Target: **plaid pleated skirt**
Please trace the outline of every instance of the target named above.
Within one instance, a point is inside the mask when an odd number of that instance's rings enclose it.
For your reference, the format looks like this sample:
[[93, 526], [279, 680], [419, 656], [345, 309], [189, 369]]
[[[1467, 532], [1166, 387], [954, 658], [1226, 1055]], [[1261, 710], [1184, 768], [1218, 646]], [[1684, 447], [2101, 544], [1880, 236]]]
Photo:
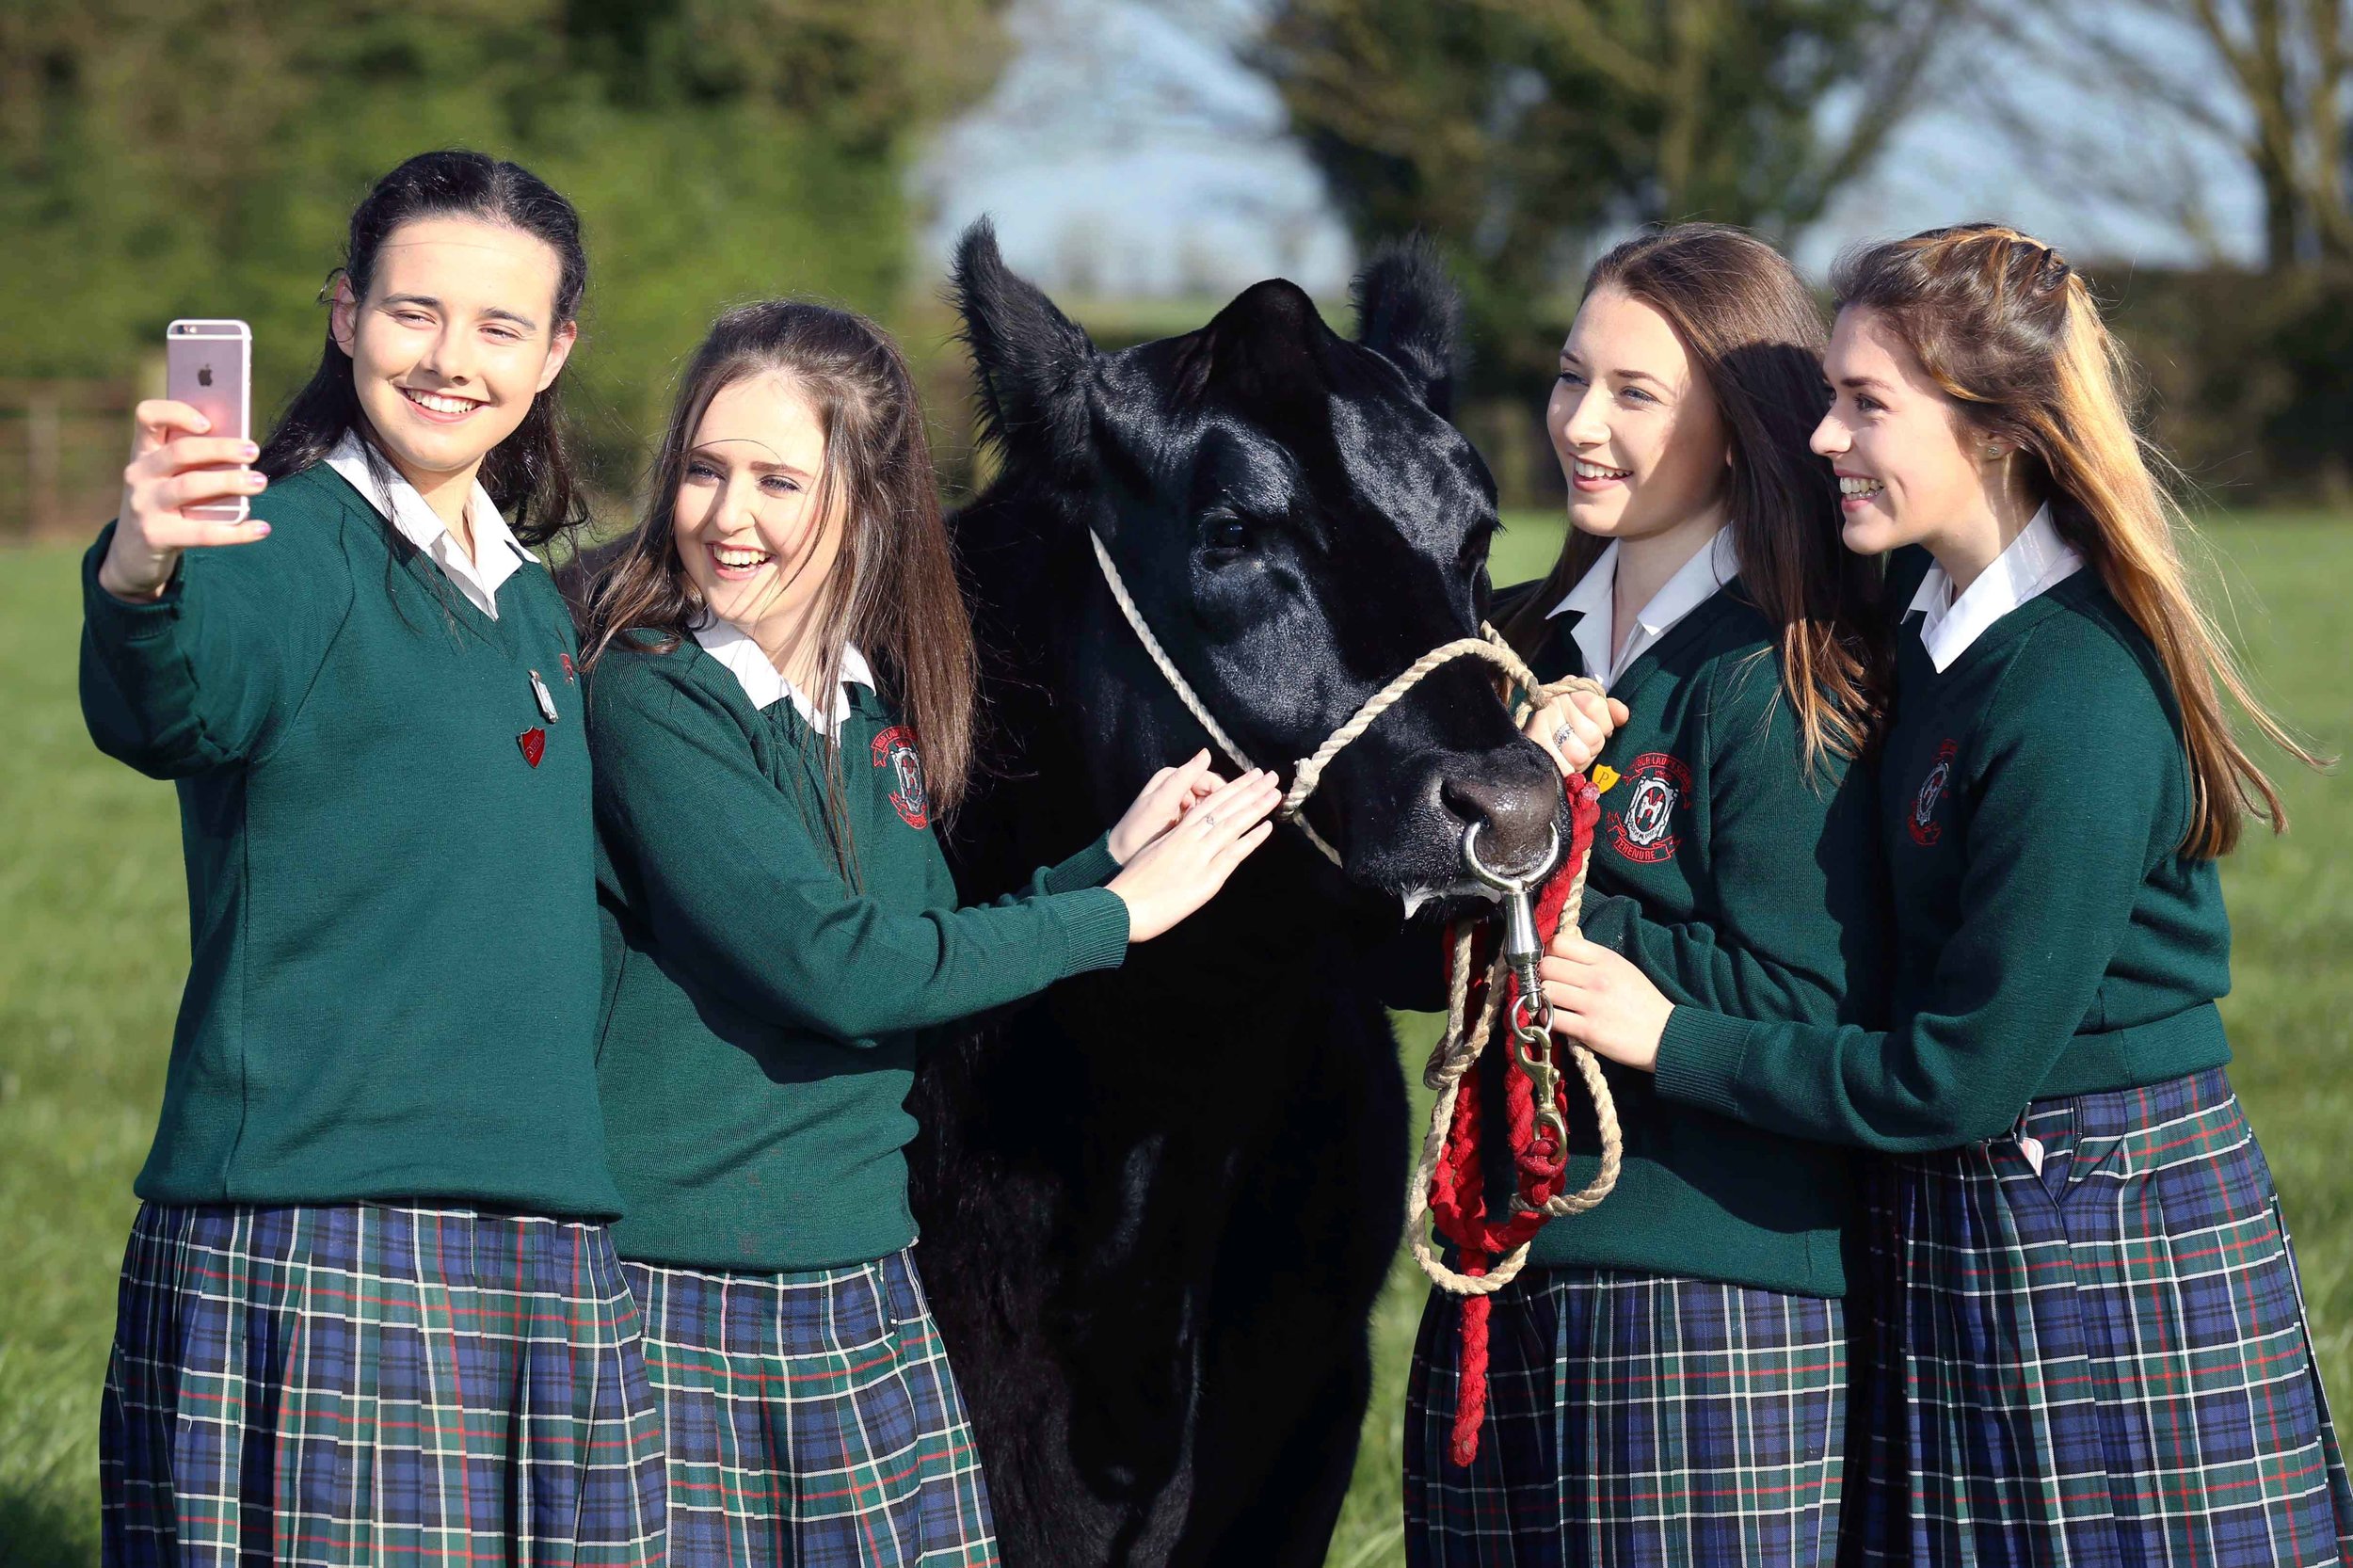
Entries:
[[984, 1480], [966, 1415], [909, 1249], [864, 1265], [778, 1274], [730, 1274], [627, 1262], [622, 1265], [644, 1314], [647, 1363], [664, 1415], [668, 1445], [671, 1565], [683, 1568], [973, 1568], [999, 1562]]
[[2337, 1563], [2353, 1552], [2353, 1500], [2313, 1359], [2291, 1244], [2265, 1161], [2219, 1068], [2149, 1088], [2035, 1102], [2009, 1135], [1961, 1149], [1876, 1162], [1868, 1183], [1865, 1279], [1857, 1308], [1856, 1470], [1849, 1505], [1850, 1558], [1866, 1562], [2247, 1568]]
[[265, 1563], [614, 1568], [662, 1563], [665, 1508], [658, 1417], [638, 1349], [636, 1313], [603, 1226], [546, 1219], [397, 1207], [145, 1207], [134, 1225], [120, 1285], [118, 1324], [101, 1413], [104, 1561], [120, 1568]]
[[1493, 1298], [1488, 1414], [1473, 1465], [1455, 1466], [1449, 1451], [1459, 1364], [1460, 1300], [1433, 1289], [1425, 1310], [1409, 1378], [1405, 1422], [1404, 1535], [1408, 1563], [1490, 1568], [1569, 1565], [1828, 1564], [1835, 1556], [1846, 1423], [1847, 1352], [1842, 1303], [1634, 1271], [1530, 1270]]

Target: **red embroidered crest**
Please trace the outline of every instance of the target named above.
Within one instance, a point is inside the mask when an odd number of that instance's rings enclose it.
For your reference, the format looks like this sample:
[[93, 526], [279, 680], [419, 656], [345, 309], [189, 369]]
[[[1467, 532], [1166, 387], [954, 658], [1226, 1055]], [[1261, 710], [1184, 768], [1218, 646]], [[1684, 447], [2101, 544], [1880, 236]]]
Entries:
[[1942, 742], [1936, 753], [1936, 760], [1918, 790], [1907, 824], [1910, 835], [1914, 843], [1931, 847], [1941, 840], [1942, 824], [1932, 819], [1948, 785], [1957, 744], [1952, 739]]
[[517, 743], [527, 763], [535, 769], [540, 764], [544, 754], [546, 732], [542, 728], [534, 726], [518, 735]]
[[576, 677], [575, 665], [568, 652], [563, 652], [559, 654], [561, 667], [568, 682], [575, 681]]
[[1608, 812], [1607, 824], [1612, 847], [1624, 858], [1643, 863], [1658, 863], [1673, 857], [1679, 843], [1673, 812], [1692, 788], [1689, 768], [1668, 753], [1651, 751], [1636, 758], [1623, 770], [1622, 784], [1625, 791], [1623, 808]]
[[920, 829], [928, 826], [928, 800], [912, 731], [904, 726], [890, 726], [876, 735], [871, 746], [872, 761], [877, 769], [890, 769], [896, 786], [888, 796], [897, 812], [910, 826]]

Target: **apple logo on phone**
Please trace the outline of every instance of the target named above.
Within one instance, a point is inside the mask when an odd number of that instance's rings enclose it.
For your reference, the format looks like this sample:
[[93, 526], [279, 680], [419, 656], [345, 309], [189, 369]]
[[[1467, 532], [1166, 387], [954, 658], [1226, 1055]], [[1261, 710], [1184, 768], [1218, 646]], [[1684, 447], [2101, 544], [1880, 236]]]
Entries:
[[208, 364], [200, 367], [198, 375], [198, 381], [200, 386], [209, 388], [213, 383], [213, 376], [212, 367]]

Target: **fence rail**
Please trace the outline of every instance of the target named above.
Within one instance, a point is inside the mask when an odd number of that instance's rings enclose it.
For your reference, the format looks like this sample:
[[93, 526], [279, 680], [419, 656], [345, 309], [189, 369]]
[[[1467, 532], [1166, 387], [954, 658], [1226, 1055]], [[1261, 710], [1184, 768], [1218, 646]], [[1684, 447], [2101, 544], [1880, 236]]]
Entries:
[[127, 454], [127, 420], [138, 393], [132, 378], [0, 378], [0, 538], [18, 539], [93, 531], [111, 513], [120, 487], [120, 469]]

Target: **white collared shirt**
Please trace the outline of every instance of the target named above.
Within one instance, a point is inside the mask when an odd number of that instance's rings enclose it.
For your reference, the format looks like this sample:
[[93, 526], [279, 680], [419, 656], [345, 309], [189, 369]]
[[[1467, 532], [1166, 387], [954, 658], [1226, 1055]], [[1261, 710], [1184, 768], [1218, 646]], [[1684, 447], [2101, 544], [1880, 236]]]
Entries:
[[831, 715], [821, 721], [809, 697], [780, 673], [756, 641], [732, 624], [705, 615], [691, 627], [697, 643], [734, 675], [755, 709], [765, 709], [777, 701], [789, 698], [803, 720], [818, 732], [830, 736], [850, 717], [851, 706], [846, 687], [852, 681], [872, 688], [874, 683], [870, 665], [856, 645], [843, 645], [838, 687]]
[[1614, 660], [1610, 657], [1613, 614], [1611, 610], [1620, 544], [1613, 540], [1559, 605], [1547, 613], [1547, 619], [1576, 611], [1583, 616], [1572, 630], [1588, 673], [1600, 681], [1605, 691], [1616, 683], [1634, 661], [1737, 574], [1737, 560], [1732, 530], [1726, 523], [1667, 581], [1636, 615], [1636, 627]]
[[496, 597], [499, 587], [526, 563], [536, 564], [514, 536], [479, 480], [472, 485], [467, 510], [473, 539], [472, 556], [461, 549], [444, 522], [406, 478], [379, 456], [383, 482], [372, 469], [359, 434], [349, 430], [325, 462], [383, 513], [397, 531], [434, 564], [472, 604], [494, 621], [498, 616]]
[[2085, 566], [2084, 558], [2059, 537], [2047, 503], [2040, 508], [2025, 529], [1956, 598], [1952, 580], [1941, 566], [1931, 566], [1905, 613], [1924, 612], [1921, 638], [1935, 669], [1941, 674], [1999, 619], [2065, 580]]

